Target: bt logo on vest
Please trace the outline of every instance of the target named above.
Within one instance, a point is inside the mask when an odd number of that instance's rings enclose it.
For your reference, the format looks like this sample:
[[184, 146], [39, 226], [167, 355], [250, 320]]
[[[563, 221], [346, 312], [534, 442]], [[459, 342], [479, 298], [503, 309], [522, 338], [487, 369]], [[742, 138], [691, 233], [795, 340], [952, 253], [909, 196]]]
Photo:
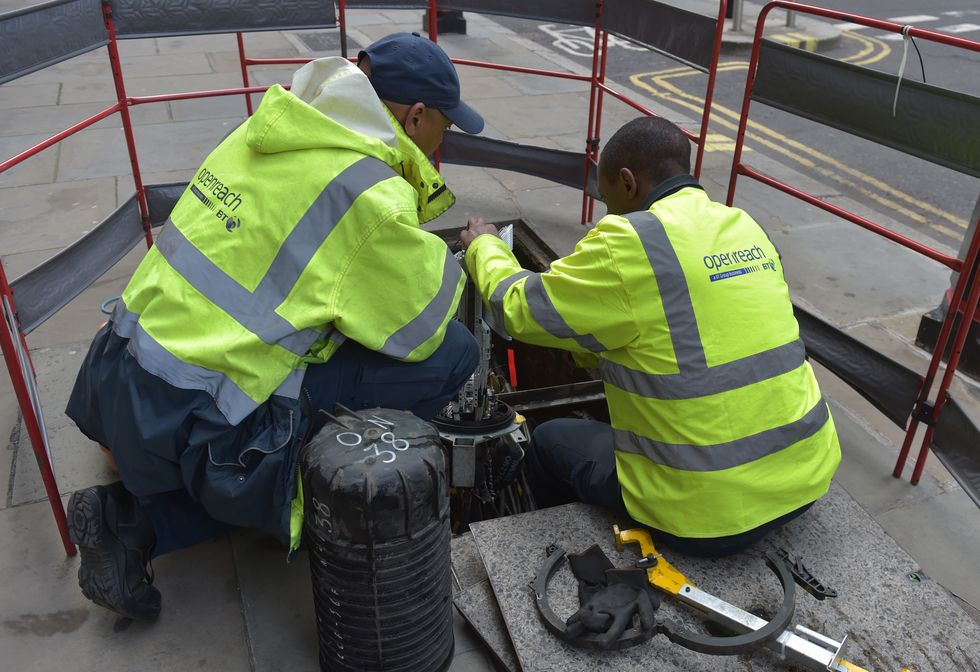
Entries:
[[235, 228], [238, 228], [241, 224], [240, 219], [236, 219], [229, 216], [225, 222], [226, 230], [231, 233]]

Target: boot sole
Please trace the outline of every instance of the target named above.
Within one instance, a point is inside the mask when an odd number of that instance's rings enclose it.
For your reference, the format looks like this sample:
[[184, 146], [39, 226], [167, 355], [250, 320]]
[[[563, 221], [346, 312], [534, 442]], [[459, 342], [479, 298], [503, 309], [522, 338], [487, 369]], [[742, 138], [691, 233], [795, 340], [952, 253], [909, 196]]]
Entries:
[[160, 609], [160, 592], [148, 585], [142, 586], [128, 598], [123, 592], [124, 577], [120, 575], [120, 560], [116, 558], [107, 535], [111, 534], [103, 525], [103, 503], [95, 490], [91, 488], [73, 493], [68, 504], [69, 537], [79, 547], [81, 559], [78, 575], [79, 586], [86, 598], [103, 607], [135, 620], [152, 620], [158, 616]]

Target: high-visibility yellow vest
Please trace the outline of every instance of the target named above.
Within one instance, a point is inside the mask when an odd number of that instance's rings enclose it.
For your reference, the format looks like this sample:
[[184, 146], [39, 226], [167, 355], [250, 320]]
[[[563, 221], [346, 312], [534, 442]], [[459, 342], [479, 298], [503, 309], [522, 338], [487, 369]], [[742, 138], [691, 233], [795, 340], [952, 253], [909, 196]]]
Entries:
[[125, 290], [113, 318], [114, 331], [130, 339], [130, 351], [145, 369], [179, 388], [207, 390], [231, 425], [239, 422], [273, 394], [297, 398], [307, 363], [325, 363], [347, 337], [391, 357], [415, 362], [427, 358], [441, 342], [464, 285], [461, 269], [443, 241], [418, 226], [449, 208], [455, 201], [442, 179], [378, 99], [364, 74], [344, 59], [332, 58], [313, 62], [296, 73], [292, 94], [277, 85], [268, 90], [254, 115], [226, 138], [204, 161]]
[[523, 272], [504, 243], [493, 236], [478, 236], [466, 253], [467, 264], [482, 293], [512, 336], [521, 340], [595, 356], [603, 378], [614, 435], [618, 476], [627, 509], [636, 520], [677, 536], [703, 538], [740, 534], [794, 510], [824, 495], [841, 458], [835, 427], [805, 354], [777, 251], [764, 232], [745, 212], [712, 202], [688, 175], [663, 184], [648, 210], [621, 216], [607, 215], [580, 241], [571, 256], [554, 261], [548, 273]]

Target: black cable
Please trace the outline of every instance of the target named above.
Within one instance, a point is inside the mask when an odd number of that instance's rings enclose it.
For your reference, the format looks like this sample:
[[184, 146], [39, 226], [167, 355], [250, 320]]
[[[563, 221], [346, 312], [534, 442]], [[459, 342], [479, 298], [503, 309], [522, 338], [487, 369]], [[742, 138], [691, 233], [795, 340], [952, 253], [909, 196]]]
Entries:
[[915, 49], [919, 59], [921, 72], [922, 76], [922, 81], [926, 83], [926, 77], [924, 69], [924, 62], [920, 51], [914, 38], [915, 37], [909, 36], [910, 41]]

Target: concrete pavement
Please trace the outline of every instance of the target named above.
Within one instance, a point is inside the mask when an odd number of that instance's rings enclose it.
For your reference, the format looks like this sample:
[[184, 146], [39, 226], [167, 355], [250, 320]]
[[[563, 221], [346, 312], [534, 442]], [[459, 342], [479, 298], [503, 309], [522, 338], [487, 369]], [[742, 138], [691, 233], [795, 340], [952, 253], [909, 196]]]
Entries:
[[[0, 527], [9, 541], [0, 551], [0, 576], [5, 587], [0, 642], [11, 669], [46, 670], [70, 666], [76, 670], [139, 669], [316, 670], [315, 645], [307, 638], [312, 622], [305, 558], [284, 566], [282, 550], [244, 532], [162, 559], [155, 566], [165, 605], [162, 621], [149, 627], [125, 622], [83, 600], [74, 581], [78, 559], [64, 559], [10, 386], [0, 383], [0, 436], [9, 437], [0, 478]], [[928, 357], [912, 345], [919, 315], [934, 306], [949, 280], [937, 265], [748, 180], [740, 182], [737, 201], [764, 225], [782, 252], [794, 298], [861, 339], [922, 370]], [[974, 607], [980, 606], [980, 520], [977, 510], [934, 457], [916, 489], [889, 476], [900, 433], [847, 386], [823, 370], [820, 381], [833, 403], [846, 454], [837, 480], [927, 574]], [[0, 254], [10, 277], [17, 277], [77, 238], [131, 195], [133, 188], [122, 132], [112, 117], [0, 176]], [[30, 337], [62, 493], [112, 478], [98, 454], [63, 415], [64, 400], [92, 334], [104, 319], [97, 306], [120, 292], [144, 252], [137, 249]], [[587, 118], [588, 90], [579, 83], [475, 68], [460, 68], [464, 96], [487, 118], [487, 136], [581, 151]], [[0, 86], [0, 159], [15, 154], [115, 100], [104, 49]], [[577, 224], [581, 193], [530, 176], [480, 168], [444, 166], [444, 174], [459, 198], [456, 208], [429, 225], [435, 229], [464, 224], [467, 216], [528, 220], [558, 253], [568, 253], [585, 230]], [[133, 111], [145, 183], [187, 180], [209, 150], [244, 117], [244, 103], [236, 97], [143, 106]], [[126, 41], [120, 44], [128, 93], [136, 95], [240, 85], [234, 37], [226, 35]], [[481, 16], [468, 15], [468, 36], [445, 35], [439, 42], [454, 56], [578, 71], [581, 67]], [[313, 33], [253, 33], [244, 38], [250, 56], [336, 55], [336, 32]], [[419, 30], [420, 12], [350, 12], [349, 35], [360, 46], [396, 30]], [[491, 669], [486, 652], [459, 626], [454, 671]], [[840, 203], [844, 198], [834, 190], [758, 155], [747, 157], [758, 167]], [[715, 199], [723, 199], [731, 157], [726, 151], [708, 153], [702, 182]], [[289, 81], [293, 67], [254, 67], [250, 73], [257, 84]], [[627, 107], [607, 101], [604, 136], [635, 115]], [[638, 95], [646, 106], [691, 129], [697, 122]], [[956, 391], [980, 406], [978, 386], [959, 380]], [[874, 220], [906, 231], [877, 212], [867, 211]]]

